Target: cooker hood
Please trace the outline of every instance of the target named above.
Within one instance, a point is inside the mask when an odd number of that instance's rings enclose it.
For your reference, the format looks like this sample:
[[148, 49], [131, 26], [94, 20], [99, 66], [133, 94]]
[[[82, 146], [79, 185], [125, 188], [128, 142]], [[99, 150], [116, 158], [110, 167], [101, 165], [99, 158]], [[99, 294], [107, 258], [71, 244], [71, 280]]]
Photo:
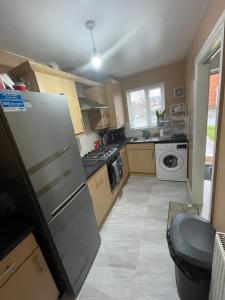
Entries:
[[78, 97], [81, 110], [82, 111], [89, 111], [103, 109], [109, 108], [107, 106], [99, 103], [86, 97], [85, 93], [85, 89], [84, 88], [81, 84], [77, 84], [76, 86], [77, 92]]
[[82, 111], [87, 111], [103, 109], [109, 108], [108, 107], [104, 105], [94, 101], [85, 97], [81, 97], [79, 94], [78, 99], [79, 97], [79, 102], [81, 110]]

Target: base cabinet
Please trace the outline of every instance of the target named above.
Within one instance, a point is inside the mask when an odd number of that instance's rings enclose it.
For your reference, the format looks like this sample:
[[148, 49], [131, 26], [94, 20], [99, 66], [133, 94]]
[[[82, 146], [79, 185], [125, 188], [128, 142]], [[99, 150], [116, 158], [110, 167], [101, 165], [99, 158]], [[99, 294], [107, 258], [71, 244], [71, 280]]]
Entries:
[[[54, 300], [58, 299], [58, 291], [53, 279], [50, 273], [44, 258], [41, 251], [39, 247], [32, 252], [20, 266], [0, 288], [0, 299], [5, 300], [44, 300]], [[18, 254], [15, 248], [14, 259], [14, 264], [11, 264], [17, 266], [18, 259], [21, 255], [19, 252]], [[8, 273], [6, 271], [0, 275], [3, 276]], [[2, 265], [4, 264], [4, 260], [7, 260], [7, 257], [3, 259]], [[24, 249], [26, 253], [26, 249], [24, 248]]]
[[112, 204], [112, 195], [109, 180], [108, 174], [107, 167], [105, 164], [101, 169], [94, 174], [88, 181], [88, 186], [91, 197], [92, 198], [93, 206], [98, 227], [100, 227], [104, 221], [110, 208]]
[[152, 144], [129, 144], [131, 145], [127, 145], [128, 154], [129, 168], [131, 173], [137, 173], [155, 175], [155, 154], [154, 145]]

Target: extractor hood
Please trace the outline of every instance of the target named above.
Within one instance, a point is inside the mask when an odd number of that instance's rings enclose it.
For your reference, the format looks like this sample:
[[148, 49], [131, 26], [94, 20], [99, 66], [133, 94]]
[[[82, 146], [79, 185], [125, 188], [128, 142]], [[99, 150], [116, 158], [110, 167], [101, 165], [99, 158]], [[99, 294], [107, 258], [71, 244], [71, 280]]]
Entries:
[[82, 85], [77, 84], [76, 86], [79, 102], [81, 110], [82, 111], [89, 111], [103, 109], [109, 108], [107, 106], [99, 103], [86, 97], [85, 92], [85, 91]]
[[104, 109], [108, 108], [108, 107], [104, 105], [94, 101], [85, 97], [82, 97], [78, 96], [80, 105], [81, 111], [86, 111], [95, 110]]

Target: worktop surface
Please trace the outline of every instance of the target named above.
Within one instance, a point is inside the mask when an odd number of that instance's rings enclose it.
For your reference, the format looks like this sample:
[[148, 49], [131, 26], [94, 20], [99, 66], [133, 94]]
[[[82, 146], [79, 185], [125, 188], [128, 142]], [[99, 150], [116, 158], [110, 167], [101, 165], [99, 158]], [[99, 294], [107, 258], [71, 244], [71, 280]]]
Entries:
[[117, 154], [121, 148], [122, 148], [127, 144], [132, 144], [151, 143], [155, 143], [153, 144], [160, 143], [188, 143], [188, 140], [186, 136], [184, 135], [180, 136], [174, 136], [167, 138], [154, 137], [150, 137], [149, 139], [138, 142], [131, 141], [132, 139], [133, 138], [128, 138], [125, 140], [120, 142], [116, 142], [117, 145], [119, 145], [118, 151], [117, 152], [112, 154], [109, 158], [105, 160], [101, 160], [97, 161], [94, 165], [86, 165], [83, 163], [86, 179], [88, 179], [98, 171], [103, 165], [107, 163], [111, 160], [113, 156]]
[[140, 141], [132, 141], [133, 138], [127, 138], [126, 143], [128, 144], [132, 144], [149, 143], [155, 143], [153, 144], [160, 143], [188, 143], [188, 140], [186, 136], [185, 135], [182, 135], [178, 136], [172, 136], [167, 138], [165, 137], [151, 137], [145, 140], [144, 139]]
[[2, 259], [11, 251], [24, 239], [32, 232], [32, 227], [29, 225], [23, 222], [19, 219], [14, 217], [6, 217], [8, 218], [1, 217], [0, 224], [0, 260]]

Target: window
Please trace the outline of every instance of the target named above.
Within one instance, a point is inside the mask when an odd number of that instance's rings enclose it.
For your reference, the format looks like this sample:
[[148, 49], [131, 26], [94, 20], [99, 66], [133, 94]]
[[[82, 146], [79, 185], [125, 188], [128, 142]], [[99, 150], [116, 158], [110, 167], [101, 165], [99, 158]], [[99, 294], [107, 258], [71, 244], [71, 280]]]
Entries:
[[160, 83], [155, 85], [129, 91], [127, 93], [128, 110], [129, 114], [130, 127], [136, 129], [148, 128], [157, 126], [156, 110], [165, 110], [164, 87], [164, 83]]

